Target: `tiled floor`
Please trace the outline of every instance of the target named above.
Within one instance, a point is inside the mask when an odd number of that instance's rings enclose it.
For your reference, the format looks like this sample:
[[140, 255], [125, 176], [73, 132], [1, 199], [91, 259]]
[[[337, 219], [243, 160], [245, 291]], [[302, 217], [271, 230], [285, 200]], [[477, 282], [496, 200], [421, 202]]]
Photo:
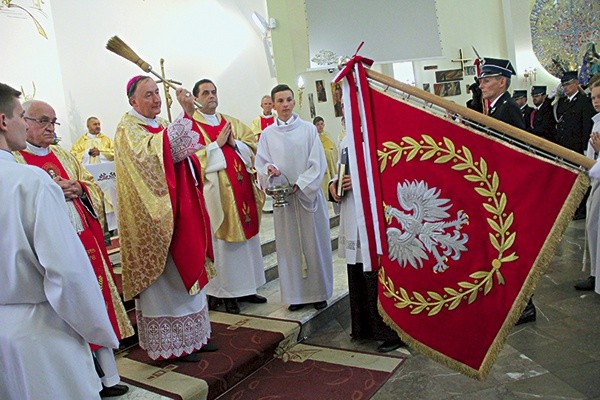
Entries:
[[[573, 289], [573, 283], [589, 274], [582, 272], [582, 248], [584, 240], [584, 221], [573, 221], [569, 227], [555, 257], [535, 292], [534, 300], [538, 311], [537, 321], [515, 327], [498, 359], [486, 381], [481, 382], [468, 378], [448, 369], [409, 349], [398, 350], [409, 358], [373, 398], [377, 400], [398, 399], [475, 399], [479, 400], [508, 399], [600, 399], [600, 296], [592, 292], [578, 292]], [[308, 339], [308, 343], [323, 344], [343, 348], [374, 351], [378, 343], [366, 341], [352, 341], [349, 336], [350, 328], [349, 313], [344, 311]]]

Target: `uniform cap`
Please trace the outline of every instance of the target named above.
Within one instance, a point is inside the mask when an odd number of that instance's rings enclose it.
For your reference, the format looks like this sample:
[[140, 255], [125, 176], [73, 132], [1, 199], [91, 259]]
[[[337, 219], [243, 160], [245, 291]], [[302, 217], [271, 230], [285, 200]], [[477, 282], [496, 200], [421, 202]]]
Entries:
[[513, 75], [517, 75], [510, 61], [509, 60], [492, 58], [484, 58], [480, 66], [480, 73], [479, 78], [494, 76], [504, 76], [509, 78]]

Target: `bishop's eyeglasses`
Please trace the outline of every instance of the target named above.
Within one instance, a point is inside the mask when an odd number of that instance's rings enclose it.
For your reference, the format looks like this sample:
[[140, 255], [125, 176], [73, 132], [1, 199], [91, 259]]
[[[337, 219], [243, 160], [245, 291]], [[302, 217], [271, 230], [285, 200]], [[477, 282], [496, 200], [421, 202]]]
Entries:
[[50, 125], [51, 124], [55, 126], [60, 126], [60, 124], [56, 119], [50, 120], [52, 119], [41, 117], [43, 118], [38, 119], [25, 116], [24, 119], [36, 122], [37, 123], [42, 126], [46, 127]]

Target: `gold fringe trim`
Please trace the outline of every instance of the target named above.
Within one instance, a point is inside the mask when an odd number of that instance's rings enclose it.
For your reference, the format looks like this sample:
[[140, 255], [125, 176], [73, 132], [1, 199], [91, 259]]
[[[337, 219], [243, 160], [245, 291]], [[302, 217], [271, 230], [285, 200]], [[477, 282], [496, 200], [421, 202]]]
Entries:
[[482, 381], [486, 379], [491, 369], [506, 341], [508, 334], [512, 331], [522, 312], [531, 297], [540, 278], [544, 274], [554, 255], [566, 228], [572, 220], [576, 210], [589, 186], [590, 182], [585, 172], [579, 172], [570, 192], [557, 217], [534, 263], [501, 328], [497, 334], [486, 354], [479, 369], [475, 369], [463, 363], [451, 358], [428, 346], [423, 344], [402, 330], [387, 314], [381, 305], [380, 299], [378, 297], [378, 310], [385, 323], [393, 329], [403, 341], [420, 353], [452, 369], [472, 378]]

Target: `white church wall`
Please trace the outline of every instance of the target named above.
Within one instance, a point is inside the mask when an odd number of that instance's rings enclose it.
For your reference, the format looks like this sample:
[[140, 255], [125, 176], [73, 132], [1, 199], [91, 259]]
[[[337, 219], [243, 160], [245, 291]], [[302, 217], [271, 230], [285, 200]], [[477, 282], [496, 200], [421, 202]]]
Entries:
[[[266, 13], [265, 0], [183, 0], [175, 2], [152, 0], [117, 1], [109, 0], [98, 2], [71, 0], [45, 0], [41, 5], [42, 11], [33, 11], [48, 34], [48, 39], [41, 38], [30, 19], [8, 17], [4, 6], [0, 15], [0, 33], [7, 39], [2, 42], [4, 56], [0, 61], [3, 81], [18, 88], [22, 86], [29, 95], [32, 81], [37, 85], [36, 99], [48, 101], [55, 107], [62, 125], [59, 133], [63, 136], [63, 146], [69, 149], [72, 142], [85, 131], [85, 120], [93, 114], [101, 120], [104, 133], [112, 137], [121, 115], [129, 109], [125, 91], [126, 82], [133, 76], [144, 73], [139, 67], [105, 49], [106, 41], [115, 34], [119, 36], [160, 74], [160, 59], [164, 58], [167, 77], [181, 82], [189, 90], [197, 80], [207, 77], [215, 81], [219, 91], [219, 111], [230, 114], [249, 124], [259, 112], [260, 97], [275, 85], [275, 81], [270, 75], [262, 41], [251, 20], [252, 11]], [[16, 0], [12, 2], [28, 7], [37, 2], [33, 0]], [[181, 110], [175, 98], [172, 113], [175, 117]], [[161, 115], [166, 118], [166, 106], [163, 98], [163, 111]]]
[[[105, 49], [106, 41], [115, 34], [132, 47], [140, 57], [151, 64], [154, 70], [160, 73], [160, 59], [165, 58], [165, 71], [168, 78], [182, 82], [183, 86], [191, 90], [195, 82], [202, 78], [210, 78], [217, 85], [220, 103], [218, 111], [230, 114], [249, 124], [260, 110], [258, 106], [260, 97], [275, 84], [270, 76], [262, 42], [251, 21], [251, 15], [254, 10], [265, 13], [265, 0], [214, 0], [165, 2], [156, 0], [84, 2], [75, 0], [53, 1], [58, 48], [65, 87], [65, 95], [74, 138], [85, 131], [85, 119], [92, 114], [98, 116], [104, 124], [103, 131], [111, 137], [121, 116], [129, 107], [125, 93], [126, 82], [133, 76], [144, 72], [136, 66]], [[172, 90], [174, 101], [172, 112], [173, 118], [181, 111]], [[161, 115], [166, 118], [166, 106], [163, 98], [163, 111]]]
[[[459, 58], [459, 49], [463, 49], [463, 58], [471, 59], [464, 65], [473, 65], [475, 54], [471, 47], [475, 47], [481, 57], [505, 58], [510, 59], [516, 69], [517, 75], [513, 77], [509, 91], [520, 88], [530, 91], [531, 85], [547, 85], [550, 91], [559, 82], [543, 68], [533, 52], [531, 41], [530, 24], [529, 20], [532, 1], [514, 0], [466, 0], [459, 2], [451, 0], [436, 0], [436, 7], [444, 57], [436, 60], [414, 61], [416, 86], [422, 88], [423, 83], [430, 83], [431, 93], [436, 82], [435, 72], [460, 68], [460, 63], [450, 61]], [[464, 106], [471, 97], [466, 91], [467, 86], [474, 83], [473, 76], [464, 76], [460, 82], [461, 95], [446, 98]], [[536, 69], [535, 80], [524, 76], [525, 70]], [[437, 65], [437, 70], [424, 70], [424, 66]], [[532, 104], [530, 95], [528, 103]]]
[[[329, 81], [335, 76], [326, 70], [308, 71], [308, 44], [306, 34], [306, 22], [302, 14], [303, 1], [268, 1], [271, 15], [266, 10], [267, 0], [184, 0], [173, 2], [146, 0], [92, 2], [72, 0], [15, 0], [11, 3], [24, 7], [37, 19], [48, 38], [40, 36], [30, 16], [19, 8], [0, 7], [0, 32], [6, 38], [0, 46], [6, 56], [1, 58], [2, 81], [24, 90], [26, 95], [33, 96], [33, 83], [36, 89], [35, 97], [49, 102], [56, 108], [59, 120], [63, 123], [58, 132], [63, 138], [63, 145], [68, 148], [73, 140], [85, 131], [85, 119], [92, 114], [102, 119], [104, 133], [112, 137], [120, 117], [129, 107], [125, 94], [125, 84], [129, 78], [142, 72], [138, 67], [105, 49], [106, 42], [112, 35], [118, 35], [159, 72], [159, 59], [164, 57], [167, 76], [181, 82], [189, 89], [201, 77], [214, 79], [219, 89], [220, 111], [231, 114], [248, 123], [259, 111], [259, 100], [278, 82], [270, 76], [262, 41], [251, 21], [252, 11], [258, 11], [262, 16], [276, 16], [279, 25], [274, 31], [277, 68], [279, 79], [297, 90], [296, 81], [301, 74], [304, 79], [303, 106], [297, 110], [303, 118], [310, 119], [308, 95], [313, 93], [316, 114], [324, 117], [329, 131], [336, 135], [340, 129], [339, 118], [335, 118]], [[435, 70], [423, 70], [425, 65], [437, 65], [437, 71], [460, 68], [459, 64], [450, 60], [458, 58], [458, 50], [462, 48], [464, 57], [474, 59], [473, 46], [484, 56], [512, 58], [519, 74], [513, 81], [512, 88], [528, 88], [532, 84], [555, 85], [556, 80], [544, 71], [532, 54], [528, 22], [531, 1], [511, 0], [435, 0], [444, 57], [437, 59], [414, 62], [415, 83], [418, 88], [424, 83], [435, 84]], [[470, 97], [466, 92], [466, 86], [474, 81], [467, 75], [461, 82], [461, 95], [447, 98], [463, 105]], [[325, 82], [328, 98], [326, 103], [317, 102], [315, 83], [318, 79]], [[523, 75], [524, 69], [536, 68], [536, 82], [525, 82]], [[180, 111], [176, 101], [172, 110], [174, 115]], [[165, 105], [161, 116], [166, 117]]]
[[[464, 65], [471, 65], [475, 56], [471, 47], [474, 46], [481, 55], [499, 58], [508, 57], [507, 40], [505, 28], [503, 0], [436, 0], [436, 10], [442, 48], [443, 57], [414, 62], [414, 85], [422, 89], [422, 83], [429, 83], [433, 93], [433, 84], [436, 83], [435, 72], [460, 68], [460, 64], [450, 60], [459, 58], [459, 49], [463, 49], [463, 57], [472, 59]], [[304, 0], [298, 0], [282, 2], [277, 0], [266, 0], [270, 14], [278, 20], [278, 27], [273, 30], [275, 57], [277, 65], [278, 77], [293, 85], [297, 76], [302, 75], [306, 84], [302, 109], [298, 111], [303, 118], [309, 119], [309, 107], [304, 107], [308, 93], [315, 93], [314, 80], [333, 78], [326, 70], [318, 71], [308, 71], [308, 42], [306, 21], [303, 15]], [[328, 103], [316, 103], [317, 113], [325, 118], [328, 130], [338, 132], [340, 118], [334, 118], [333, 104], [328, 99]], [[471, 96], [466, 93], [466, 86], [474, 82], [473, 76], [466, 76], [460, 81], [461, 95], [446, 98], [463, 106]], [[382, 36], [380, 40], [404, 40], [419, 41], [419, 36], [398, 37], [394, 31]], [[375, 64], [373, 68], [388, 75], [394, 75], [392, 64]], [[377, 2], [377, 7], [384, 7], [393, 0]], [[436, 65], [438, 70], [424, 70], [423, 66]], [[373, 23], [356, 21], [354, 25], [360, 30], [361, 23]], [[368, 57], [368, 48], [361, 50], [361, 54]], [[347, 23], [347, 21], [336, 20], [331, 23]], [[525, 31], [521, 30], [517, 33], [521, 35]], [[521, 0], [509, 0], [513, 3]], [[398, 75], [401, 81], [407, 81]]]
[[[471, 59], [464, 64], [472, 66], [475, 56], [472, 45], [482, 57], [506, 58], [508, 54], [506, 43], [505, 27], [503, 15], [502, 0], [464, 0], [459, 2], [452, 0], [436, 0], [436, 6], [441, 39], [444, 58], [414, 62], [415, 70], [416, 86], [422, 88], [423, 83], [429, 83], [432, 94], [436, 80], [435, 71], [461, 69], [460, 63], [450, 61], [459, 58], [459, 49], [463, 50], [463, 58]], [[472, 96], [466, 93], [467, 85], [474, 83], [473, 76], [464, 76], [460, 83], [461, 95], [445, 97], [446, 99], [464, 105]], [[424, 66], [437, 66], [436, 70], [424, 70]]]
[[[36, 7], [35, 1], [29, 1], [13, 2], [12, 7], [8, 7], [4, 4], [0, 5], [0, 35], [4, 38], [0, 43], [1, 54], [0, 61], [0, 82], [5, 83], [23, 92], [23, 99], [35, 98], [52, 104], [57, 113], [58, 122], [63, 124], [56, 128], [57, 134], [63, 136], [68, 127], [66, 106], [64, 96], [62, 75], [60, 70], [52, 10], [48, 0]], [[15, 6], [18, 2], [19, 8]]]

